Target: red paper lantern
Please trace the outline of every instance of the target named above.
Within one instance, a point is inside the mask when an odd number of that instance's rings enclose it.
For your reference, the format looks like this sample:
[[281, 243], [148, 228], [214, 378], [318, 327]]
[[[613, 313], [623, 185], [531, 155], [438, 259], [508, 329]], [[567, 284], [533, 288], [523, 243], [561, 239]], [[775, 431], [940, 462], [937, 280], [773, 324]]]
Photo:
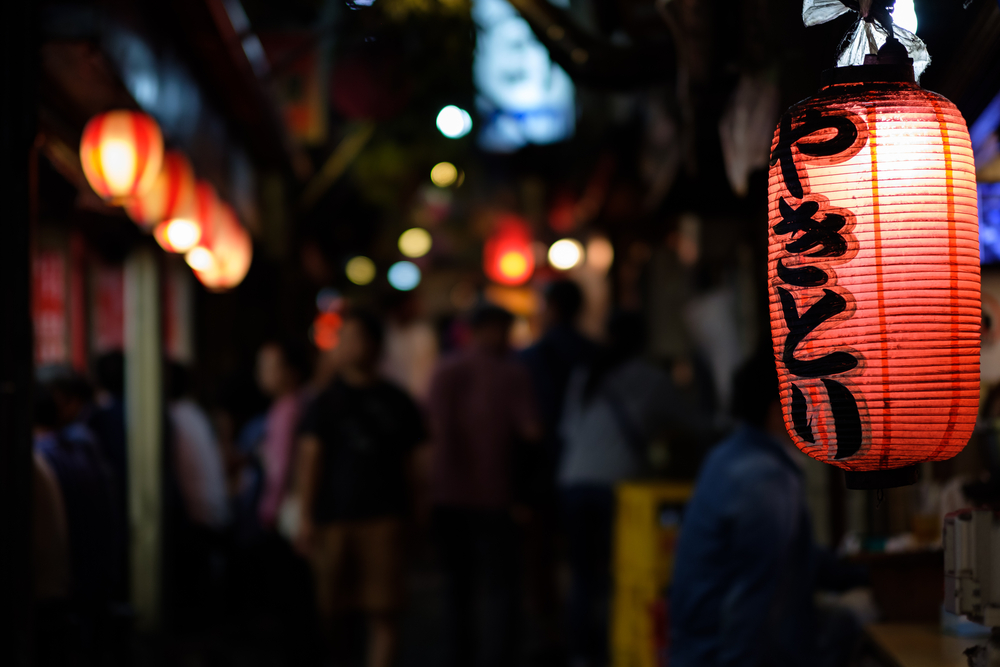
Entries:
[[99, 196], [116, 205], [120, 205], [148, 191], [159, 173], [163, 157], [163, 139], [157, 123], [150, 116], [136, 111], [118, 110], [96, 115], [85, 126], [80, 145], [80, 157], [83, 170], [90, 185]]
[[216, 216], [212, 216], [208, 225], [204, 228], [200, 243], [186, 254], [185, 259], [194, 271], [196, 276], [205, 287], [213, 291], [224, 291], [235, 287], [244, 279], [252, 260], [252, 242], [247, 231], [239, 222], [233, 209], [227, 203], [221, 203]]
[[521, 219], [511, 214], [501, 219], [494, 234], [485, 243], [483, 256], [484, 270], [488, 278], [500, 284], [514, 286], [523, 284], [530, 278], [534, 270], [534, 256], [531, 246], [532, 238], [527, 224]]
[[125, 204], [126, 211], [131, 219], [143, 228], [149, 229], [162, 221], [172, 219], [191, 209], [194, 203], [195, 189], [195, 178], [193, 169], [184, 155], [175, 151], [166, 151], [161, 169], [148, 192], [133, 199]]
[[220, 203], [213, 187], [206, 182], [199, 180], [195, 186], [193, 200], [186, 209], [178, 211], [174, 217], [164, 220], [155, 227], [153, 233], [155, 239], [164, 250], [171, 253], [185, 253], [199, 244], [204, 230], [211, 225], [214, 218], [219, 215]]
[[790, 108], [780, 121], [773, 140], [769, 181], [769, 255], [770, 311], [784, 417], [789, 434], [800, 449], [812, 457], [847, 470], [851, 488], [880, 488], [913, 483], [918, 462], [948, 459], [965, 447], [976, 420], [979, 390], [980, 283], [975, 169], [968, 131], [960, 113], [949, 100], [916, 86], [907, 58], [888, 59], [882, 51], [881, 63], [825, 71], [820, 93]]

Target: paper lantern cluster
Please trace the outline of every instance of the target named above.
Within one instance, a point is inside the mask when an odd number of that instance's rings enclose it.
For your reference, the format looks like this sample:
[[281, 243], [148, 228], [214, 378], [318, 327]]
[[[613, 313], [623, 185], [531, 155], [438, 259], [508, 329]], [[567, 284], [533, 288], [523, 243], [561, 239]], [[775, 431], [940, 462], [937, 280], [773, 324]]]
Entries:
[[796, 445], [809, 456], [849, 471], [848, 484], [858, 488], [878, 488], [911, 482], [915, 463], [952, 458], [966, 445], [975, 424], [979, 393], [980, 278], [975, 170], [968, 130], [957, 108], [947, 99], [918, 87], [906, 62], [830, 69], [818, 94], [792, 107], [782, 116], [773, 139], [769, 178], [769, 284], [771, 321], [785, 423]]
[[484, 272], [490, 280], [503, 285], [514, 286], [523, 284], [529, 280], [534, 270], [535, 262], [531, 245], [532, 239], [527, 223], [519, 217], [512, 215], [507, 215], [499, 220], [496, 230], [484, 245], [483, 260]]
[[252, 260], [252, 242], [247, 231], [239, 222], [229, 205], [219, 200], [213, 186], [197, 178], [187, 158], [178, 151], [164, 151], [162, 135], [154, 119], [143, 113], [126, 110], [116, 110], [93, 117], [85, 127], [80, 145], [80, 157], [85, 176], [96, 193], [112, 205], [123, 206], [131, 219], [144, 230], [150, 231], [163, 249], [172, 253], [183, 253], [200, 281], [210, 290], [221, 291], [235, 287], [244, 279]]

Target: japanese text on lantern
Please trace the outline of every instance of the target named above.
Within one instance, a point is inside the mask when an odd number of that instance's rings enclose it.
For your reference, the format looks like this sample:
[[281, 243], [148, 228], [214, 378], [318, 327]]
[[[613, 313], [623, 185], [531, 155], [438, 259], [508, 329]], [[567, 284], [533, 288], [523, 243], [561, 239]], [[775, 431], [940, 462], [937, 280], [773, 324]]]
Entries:
[[[842, 109], [832, 115], [811, 108], [795, 118], [787, 112], [781, 120], [771, 158], [771, 168], [778, 167], [780, 178], [776, 217], [772, 211], [772, 233], [781, 247], [772, 284], [777, 294], [784, 323], [784, 339], [776, 353], [790, 376], [791, 419], [796, 436], [806, 444], [818, 441], [808, 406], [828, 405], [837, 444], [836, 460], [857, 454], [865, 439], [864, 401], [859, 399], [849, 379], [850, 373], [864, 364], [862, 352], [836, 342], [836, 326], [853, 315], [856, 303], [850, 290], [838, 283], [836, 267], [851, 260], [857, 253], [857, 242], [853, 234], [855, 219], [853, 211], [833, 206], [819, 184], [811, 184], [800, 162], [805, 159], [822, 164], [836, 164], [853, 158], [867, 142], [867, 125], [860, 116]], [[811, 335], [831, 330], [820, 345]]]

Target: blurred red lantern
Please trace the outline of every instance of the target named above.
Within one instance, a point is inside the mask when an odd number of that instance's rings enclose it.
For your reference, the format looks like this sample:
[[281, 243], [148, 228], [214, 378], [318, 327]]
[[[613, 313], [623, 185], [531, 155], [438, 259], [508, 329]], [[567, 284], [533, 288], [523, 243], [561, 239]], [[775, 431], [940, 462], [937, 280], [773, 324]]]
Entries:
[[233, 209], [227, 203], [220, 203], [217, 214], [211, 217], [209, 223], [203, 230], [201, 240], [198, 245], [187, 252], [185, 259], [194, 271], [196, 276], [205, 287], [213, 291], [223, 291], [234, 288], [244, 279], [252, 261], [252, 242], [247, 231], [239, 222]]
[[769, 269], [771, 322], [786, 428], [798, 447], [810, 456], [848, 471], [848, 487], [881, 488], [915, 482], [915, 463], [951, 458], [965, 446], [975, 425], [979, 394], [980, 284], [975, 166], [965, 121], [951, 101], [917, 87], [908, 58], [889, 55], [884, 46], [877, 64], [826, 71], [819, 94], [792, 107], [781, 119], [773, 140], [769, 181]]
[[509, 215], [502, 217], [493, 235], [486, 241], [483, 254], [484, 271], [488, 278], [500, 284], [512, 286], [520, 285], [528, 281], [534, 270], [534, 257], [531, 245], [532, 237], [526, 222], [517, 216]]
[[151, 228], [161, 221], [173, 219], [193, 206], [195, 194], [195, 178], [193, 169], [184, 155], [175, 151], [167, 151], [164, 157], [161, 169], [148, 192], [133, 199], [125, 204], [126, 211], [131, 219], [143, 228]]
[[153, 233], [155, 239], [165, 251], [173, 253], [185, 253], [199, 244], [205, 229], [212, 224], [213, 218], [219, 215], [220, 203], [213, 187], [204, 181], [197, 180], [194, 190], [194, 195], [187, 208], [177, 211], [173, 217], [164, 220], [155, 227]]
[[116, 205], [121, 205], [149, 190], [159, 173], [163, 157], [163, 139], [157, 123], [149, 115], [129, 110], [115, 110], [95, 116], [85, 125], [80, 146], [80, 157], [83, 170], [90, 185], [99, 196]]

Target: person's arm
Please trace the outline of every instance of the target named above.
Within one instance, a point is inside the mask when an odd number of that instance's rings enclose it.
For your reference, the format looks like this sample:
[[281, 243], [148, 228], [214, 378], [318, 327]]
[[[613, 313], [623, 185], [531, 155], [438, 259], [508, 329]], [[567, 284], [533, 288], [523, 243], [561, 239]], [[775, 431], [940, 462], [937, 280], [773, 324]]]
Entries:
[[785, 474], [774, 472], [743, 481], [729, 514], [731, 521], [731, 555], [736, 561], [735, 580], [725, 595], [720, 610], [718, 667], [752, 667], [763, 663], [763, 652], [773, 634], [771, 626], [787, 614], [798, 612], [793, 609], [775, 609], [774, 604], [783, 572], [787, 566], [785, 560], [797, 526], [800, 504], [796, 495], [798, 491]]
[[297, 463], [297, 485], [299, 493], [299, 524], [295, 542], [296, 549], [304, 555], [310, 555], [313, 546], [314, 536], [314, 527], [312, 513], [316, 495], [322, 461], [322, 450], [320, 441], [315, 435], [307, 433], [302, 436], [299, 443]]

